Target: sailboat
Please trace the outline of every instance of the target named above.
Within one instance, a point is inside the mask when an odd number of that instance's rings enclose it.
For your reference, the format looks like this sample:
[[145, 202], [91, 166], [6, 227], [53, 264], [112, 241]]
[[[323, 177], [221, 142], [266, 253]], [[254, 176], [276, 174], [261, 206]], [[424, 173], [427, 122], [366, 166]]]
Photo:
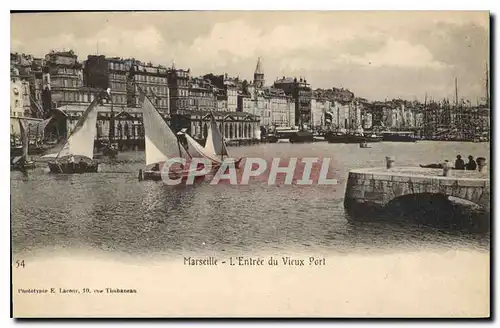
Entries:
[[[145, 152], [146, 166], [154, 165], [153, 168], [143, 171], [139, 170], [139, 180], [151, 180], [158, 181], [162, 180], [162, 172], [163, 166], [168, 159], [177, 157], [182, 158], [186, 161], [185, 167], [179, 163], [174, 164], [169, 168], [168, 175], [170, 179], [185, 179], [191, 174], [195, 173], [198, 169], [190, 170], [188, 169], [191, 156], [181, 143], [175, 134], [162, 117], [140, 87], [138, 87], [140, 95], [139, 102], [142, 103], [142, 109], [145, 138]], [[204, 176], [195, 174], [197, 177], [202, 178]]]
[[209, 159], [216, 168], [224, 161], [224, 156], [226, 156], [226, 161], [234, 161], [235, 168], [239, 168], [242, 158], [235, 160], [228, 158], [229, 156], [225, 142], [221, 132], [218, 127], [213, 112], [210, 112], [210, 124], [208, 129], [205, 147], [201, 146], [197, 141], [186, 133], [185, 136], [187, 141], [189, 154], [194, 157]]
[[25, 126], [22, 119], [18, 119], [20, 129], [20, 133], [22, 144], [22, 156], [16, 156], [11, 159], [11, 170], [23, 170], [35, 168], [35, 163], [28, 160], [28, 153], [29, 141], [28, 130]]
[[54, 161], [49, 162], [48, 165], [51, 173], [64, 173], [68, 174], [79, 173], [96, 173], [98, 170], [98, 163], [93, 160], [94, 150], [94, 141], [96, 134], [97, 111], [96, 108], [98, 103], [105, 97], [109, 97], [109, 89], [108, 92], [102, 92], [96, 95], [92, 102], [79, 119], [75, 127], [71, 132], [61, 150], [56, 154], [43, 155], [42, 158], [54, 158]]

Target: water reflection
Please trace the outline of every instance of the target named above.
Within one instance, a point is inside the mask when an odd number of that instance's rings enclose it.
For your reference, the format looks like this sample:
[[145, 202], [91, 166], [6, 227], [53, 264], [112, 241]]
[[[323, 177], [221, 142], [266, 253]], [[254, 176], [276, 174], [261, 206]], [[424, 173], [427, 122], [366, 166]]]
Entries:
[[[263, 180], [245, 186], [210, 185], [206, 182], [191, 186], [167, 186], [159, 182], [137, 181], [137, 172], [143, 165], [143, 152], [120, 153], [116, 162], [102, 164], [102, 173], [75, 175], [52, 175], [39, 168], [29, 172], [26, 179], [17, 172], [11, 174], [12, 234], [14, 252], [32, 252], [41, 249], [59, 246], [69, 248], [90, 247], [111, 252], [122, 252], [134, 254], [153, 254], [171, 251], [180, 252], [230, 252], [302, 249], [307, 250], [319, 249], [349, 252], [357, 248], [365, 250], [384, 249], [396, 251], [403, 249], [417, 250], [423, 247], [463, 247], [489, 249], [489, 234], [453, 229], [443, 229], [406, 221], [382, 222], [350, 222], [343, 209], [344, 181], [349, 169], [370, 166], [383, 166], [385, 154], [398, 153], [397, 160], [400, 165], [411, 165], [416, 155], [423, 162], [433, 162], [437, 153], [442, 157], [452, 155], [447, 144], [382, 144], [361, 150], [356, 146], [320, 143], [311, 145], [268, 144], [230, 149], [233, 156], [259, 156], [263, 154], [270, 158], [280, 156], [296, 157], [333, 156], [329, 170], [340, 177], [341, 186], [269, 186]], [[469, 143], [453, 149], [452, 153], [488, 154], [487, 145]]]

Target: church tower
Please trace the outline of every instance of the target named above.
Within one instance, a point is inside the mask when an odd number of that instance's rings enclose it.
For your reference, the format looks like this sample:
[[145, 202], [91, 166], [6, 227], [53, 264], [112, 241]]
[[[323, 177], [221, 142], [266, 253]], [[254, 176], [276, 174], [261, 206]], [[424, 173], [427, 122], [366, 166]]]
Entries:
[[259, 56], [258, 59], [256, 67], [254, 74], [254, 84], [256, 88], [260, 88], [264, 87], [265, 82], [264, 78], [264, 74], [262, 68], [261, 58]]

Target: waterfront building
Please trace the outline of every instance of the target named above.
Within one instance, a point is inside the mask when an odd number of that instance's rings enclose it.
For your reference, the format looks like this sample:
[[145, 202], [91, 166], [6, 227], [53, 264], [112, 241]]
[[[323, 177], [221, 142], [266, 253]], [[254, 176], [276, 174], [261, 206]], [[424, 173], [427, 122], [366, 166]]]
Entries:
[[260, 117], [260, 127], [269, 127], [272, 125], [272, 121], [270, 107], [270, 98], [265, 94], [264, 90], [259, 88], [255, 88], [255, 85], [250, 85], [248, 89], [252, 105], [245, 108], [248, 112], [259, 117]]
[[237, 99], [237, 111], [242, 112], [248, 113], [252, 113], [253, 115], [254, 106], [254, 102], [252, 99], [251, 95], [246, 92], [243, 91], [238, 94]]
[[220, 89], [218, 89], [216, 93], [216, 111], [226, 111], [227, 107], [227, 96], [226, 96], [222, 93]]
[[246, 94], [250, 96], [250, 101], [246, 100], [247, 105], [242, 107], [242, 111], [251, 114], [260, 118], [260, 126], [271, 126], [271, 114], [269, 110], [269, 99], [265, 95], [264, 91], [260, 88], [256, 88], [254, 84], [250, 82], [246, 87], [247, 92], [243, 91]]
[[368, 112], [365, 112], [362, 117], [362, 125], [363, 129], [371, 129], [373, 125], [372, 116], [372, 114]]
[[230, 112], [236, 112], [238, 107], [238, 92], [237, 83], [231, 80], [228, 80], [224, 81], [225, 88], [224, 89], [226, 97], [227, 103], [226, 101], [227, 111]]
[[[109, 87], [111, 91], [112, 102], [114, 107], [122, 108], [127, 106], [127, 89], [128, 75], [130, 68], [125, 60], [121, 58], [117, 57], [109, 57], [111, 58], [106, 58], [108, 63], [109, 83]], [[166, 103], [168, 104], [168, 100]]]
[[[235, 140], [251, 140], [258, 138], [257, 131], [259, 130], [260, 118], [251, 114], [239, 112], [216, 111], [214, 115], [219, 128], [226, 141]], [[210, 122], [210, 112], [194, 110], [180, 114], [172, 114], [170, 121], [174, 131], [178, 131], [184, 129], [194, 138], [203, 142], [207, 135]]]
[[294, 103], [292, 97], [288, 95], [281, 89], [270, 87], [266, 87], [268, 88], [264, 88], [264, 99], [266, 99], [269, 105], [265, 106], [266, 111], [270, 117], [269, 124], [274, 127], [278, 126], [281, 127], [290, 127], [295, 126], [294, 115], [295, 114], [290, 112], [295, 110]]
[[312, 92], [311, 88], [309, 84], [306, 80], [301, 77], [298, 79], [296, 78], [284, 77], [279, 79], [274, 82], [274, 87], [283, 90], [287, 95], [291, 96], [295, 103], [295, 125], [300, 126], [304, 125], [309, 126], [311, 125], [311, 106]]
[[78, 62], [78, 56], [71, 50], [69, 51], [52, 51], [45, 56], [45, 65], [43, 68], [43, 82], [44, 94], [42, 97], [44, 102], [42, 107], [53, 109], [61, 106], [82, 103], [81, 90], [83, 83], [83, 68], [82, 64]]
[[[154, 65], [151, 63], [144, 63], [134, 59], [126, 59], [123, 67], [120, 60], [109, 61], [114, 68], [110, 71], [114, 74], [111, 82], [116, 83], [121, 89], [122, 83], [122, 68], [129, 67], [128, 79], [127, 90], [127, 107], [140, 107], [139, 100], [139, 91], [138, 86], [143, 90], [154, 105], [161, 113], [166, 114], [170, 112], [169, 91], [169, 86], [168, 82], [169, 70], [165, 67], [161, 65]], [[186, 97], [187, 99], [187, 90]]]
[[34, 58], [31, 66], [32, 72], [30, 79], [30, 101], [32, 109], [32, 116], [40, 118], [46, 117], [49, 110], [44, 109], [43, 104], [42, 96], [43, 92], [43, 68], [45, 65], [45, 60], [42, 58]]
[[335, 109], [330, 99], [334, 99], [330, 96], [323, 90], [317, 89], [313, 91], [313, 97], [311, 100], [311, 106], [312, 128], [325, 128], [327, 124], [327, 117], [326, 113], [328, 113], [328, 124], [332, 124], [332, 116], [336, 116], [335, 112], [334, 114]]
[[[109, 88], [110, 90], [112, 101], [104, 101], [103, 104], [107, 106], [112, 106], [115, 108], [123, 108], [127, 106], [127, 76], [130, 69], [125, 60], [117, 57], [108, 58], [103, 55], [89, 55], [84, 63], [83, 75], [84, 77], [84, 85], [89, 88], [105, 90]], [[90, 102], [90, 98], [85, 94], [89, 92], [82, 92], [82, 103]]]
[[190, 70], [178, 69], [175, 68], [175, 64], [171, 66], [173, 67], [167, 70], [167, 77], [169, 93], [169, 112], [172, 114], [177, 113], [181, 113], [184, 111], [189, 110], [189, 88]]
[[189, 80], [188, 88], [189, 92], [188, 94], [189, 98], [188, 106], [188, 110], [192, 111], [193, 110], [204, 111], [208, 112], [211, 111], [215, 111], [217, 107], [215, 92], [216, 88], [212, 85], [210, 81], [201, 77], [196, 77]]
[[329, 113], [331, 114], [331, 127], [335, 129], [350, 129], [351, 127], [349, 118], [351, 109], [351, 103], [349, 102], [344, 103], [339, 100], [334, 100], [331, 104]]
[[238, 97], [239, 93], [243, 90], [243, 85], [242, 81], [239, 81], [239, 78], [230, 78], [227, 74], [221, 75], [207, 74], [202, 77], [209, 81], [217, 89], [214, 89], [216, 93], [215, 97], [218, 103], [216, 106], [217, 110], [222, 111], [236, 112], [238, 109]]
[[24, 102], [24, 117], [31, 117], [40, 118], [45, 116], [45, 112], [42, 105], [42, 68], [44, 64], [44, 59], [36, 58], [30, 55], [14, 53], [11, 53], [11, 80], [15, 82], [19, 80], [25, 82], [24, 87], [23, 95], [27, 98]]
[[25, 88], [23, 81], [19, 80], [13, 81], [11, 79], [10, 86], [10, 117], [24, 117], [24, 102], [25, 98], [23, 89]]

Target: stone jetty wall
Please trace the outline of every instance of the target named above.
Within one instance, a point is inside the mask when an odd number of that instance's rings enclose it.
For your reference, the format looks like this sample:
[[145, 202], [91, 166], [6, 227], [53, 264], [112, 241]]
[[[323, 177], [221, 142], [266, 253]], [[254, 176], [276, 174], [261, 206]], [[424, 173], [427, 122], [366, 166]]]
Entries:
[[367, 210], [381, 210], [391, 201], [399, 197], [412, 194], [441, 194], [447, 196], [451, 196], [467, 200], [477, 204], [489, 210], [490, 206], [490, 183], [489, 176], [475, 172], [463, 171], [454, 171], [458, 176], [442, 177], [442, 170], [438, 169], [408, 168], [376, 169], [375, 168], [354, 170], [349, 173], [346, 189], [344, 204], [348, 212]]

